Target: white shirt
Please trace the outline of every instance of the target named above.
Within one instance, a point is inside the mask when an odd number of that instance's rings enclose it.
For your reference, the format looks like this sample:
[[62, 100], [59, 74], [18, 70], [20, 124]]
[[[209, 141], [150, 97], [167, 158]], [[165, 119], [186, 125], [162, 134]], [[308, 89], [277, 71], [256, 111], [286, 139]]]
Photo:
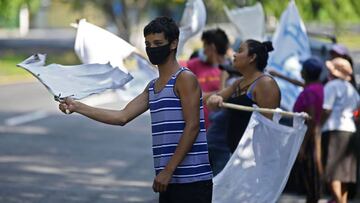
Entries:
[[335, 130], [351, 132], [355, 132], [356, 130], [355, 124], [353, 118], [353, 113], [360, 104], [360, 97], [358, 93], [354, 87], [348, 82], [344, 80], [339, 79], [335, 79], [330, 81], [325, 85], [324, 90], [324, 98], [323, 109], [332, 110], [332, 111], [328, 119], [325, 123], [322, 129], [323, 132], [328, 131], [333, 131]]

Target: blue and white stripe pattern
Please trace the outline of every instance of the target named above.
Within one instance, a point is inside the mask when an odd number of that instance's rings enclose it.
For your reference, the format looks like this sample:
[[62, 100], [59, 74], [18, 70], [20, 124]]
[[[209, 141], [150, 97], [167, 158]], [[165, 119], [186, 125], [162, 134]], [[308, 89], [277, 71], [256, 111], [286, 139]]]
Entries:
[[[152, 124], [153, 154], [154, 160], [154, 164], [156, 175], [165, 167], [173, 155], [184, 130], [185, 126], [180, 98], [174, 93], [174, 87], [178, 74], [185, 70], [190, 71], [185, 68], [180, 68], [171, 78], [163, 89], [156, 93], [154, 88], [155, 80], [152, 81], [149, 86], [149, 102]], [[202, 98], [200, 98], [200, 130], [196, 140], [191, 149], [183, 160], [178, 166], [174, 172], [170, 183], [188, 183], [212, 179], [212, 171], [209, 164], [205, 125], [202, 102]]]

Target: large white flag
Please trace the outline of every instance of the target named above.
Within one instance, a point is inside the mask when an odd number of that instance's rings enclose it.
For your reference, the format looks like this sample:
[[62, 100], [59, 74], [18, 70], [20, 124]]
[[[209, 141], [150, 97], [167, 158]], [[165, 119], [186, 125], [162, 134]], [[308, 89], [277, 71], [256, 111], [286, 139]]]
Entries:
[[85, 19], [81, 19], [78, 24], [74, 50], [80, 59], [84, 64], [99, 63], [106, 63], [110, 62], [111, 65], [119, 68], [123, 71], [127, 73], [129, 71], [124, 67], [123, 60], [136, 50], [136, 48], [121, 38], [113, 34], [106, 30], [85, 21]]
[[[279, 26], [278, 26], [272, 39], [274, 51], [270, 53], [269, 62], [269, 67], [287, 76], [295, 79], [302, 80], [300, 73], [301, 69], [300, 61], [305, 60], [310, 57], [311, 54], [308, 36], [307, 37], [306, 29], [303, 23], [296, 6], [295, 1], [290, 1], [290, 2], [286, 10], [282, 13]], [[281, 100], [281, 106], [287, 110], [292, 110], [294, 103], [302, 88], [301, 88], [281, 79], [276, 78], [280, 88], [282, 97]]]
[[199, 33], [204, 29], [206, 22], [206, 9], [204, 4], [202, 0], [188, 0], [180, 22], [180, 32], [178, 48], [178, 54], [182, 54], [181, 53], [186, 42], [192, 37]]
[[56, 99], [62, 99], [67, 97], [71, 97], [75, 99], [81, 99], [93, 94], [100, 93], [108, 89], [117, 89], [122, 87], [133, 78], [129, 73], [125, 73], [119, 69], [115, 68], [108, 63], [106, 64], [89, 64], [70, 66], [65, 66], [57, 64], [52, 64], [45, 66], [46, 59], [46, 55], [41, 54], [37, 54], [28, 58], [19, 64], [17, 66], [24, 68], [35, 76], [49, 91]]
[[[125, 87], [117, 91], [118, 95], [123, 99], [130, 100], [142, 92], [146, 84], [151, 80], [158, 77], [158, 73], [152, 64], [144, 57], [140, 53], [137, 48], [119, 37], [106, 30], [87, 22], [85, 19], [79, 21], [77, 28], [77, 32], [75, 44], [75, 52], [84, 64], [95, 63], [110, 63], [113, 67], [117, 67], [125, 73], [131, 72], [134, 77], [134, 79], [128, 83]], [[124, 59], [132, 59], [136, 61], [137, 66], [132, 65], [128, 70], [124, 64]]]
[[235, 151], [225, 167], [213, 180], [214, 185], [213, 190], [213, 203], [226, 203], [230, 202], [253, 203], [275, 203], [281, 194], [287, 181], [290, 172], [299, 150], [307, 128], [304, 123], [304, 119], [300, 114], [294, 117], [293, 127], [285, 126], [278, 123], [280, 116], [277, 115], [273, 121], [265, 117], [258, 112], [253, 112], [252, 116], [246, 129]]
[[246, 7], [229, 10], [225, 5], [224, 9], [226, 14], [230, 21], [236, 28], [240, 35], [242, 41], [244, 41], [248, 39], [253, 39], [262, 41], [264, 37], [265, 27], [265, 17], [263, 9], [261, 3], [257, 3], [253, 6]]

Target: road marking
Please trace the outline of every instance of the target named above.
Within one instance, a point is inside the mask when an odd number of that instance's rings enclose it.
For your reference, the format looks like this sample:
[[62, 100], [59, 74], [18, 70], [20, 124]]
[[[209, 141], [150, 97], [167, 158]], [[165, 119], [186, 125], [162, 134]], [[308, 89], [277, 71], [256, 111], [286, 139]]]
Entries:
[[47, 112], [43, 111], [39, 110], [41, 111], [36, 111], [29, 113], [14, 117], [10, 118], [5, 120], [5, 125], [10, 126], [15, 126], [30, 122], [38, 120], [45, 118], [50, 115]]
[[[40, 110], [29, 113], [28, 113], [10, 118], [6, 119], [5, 121], [5, 125], [10, 126], [15, 126], [31, 122], [45, 118], [49, 116], [50, 114], [45, 111], [41, 110]], [[97, 106], [105, 104], [112, 103], [118, 101], [118, 96], [113, 92], [108, 92], [101, 94], [92, 96], [81, 100], [84, 103], [91, 106]]]
[[[0, 124], [0, 134], [6, 134], [10, 133], [15, 134], [30, 134], [45, 135], [49, 133], [49, 131], [47, 128], [32, 126], [20, 126], [22, 127], [16, 126], [1, 126]], [[1, 158], [0, 161], [1, 163]]]
[[118, 97], [117, 96], [113, 91], [109, 91], [101, 94], [93, 95], [89, 97], [83, 99], [80, 101], [86, 104], [92, 106], [96, 106], [111, 103], [118, 101]]

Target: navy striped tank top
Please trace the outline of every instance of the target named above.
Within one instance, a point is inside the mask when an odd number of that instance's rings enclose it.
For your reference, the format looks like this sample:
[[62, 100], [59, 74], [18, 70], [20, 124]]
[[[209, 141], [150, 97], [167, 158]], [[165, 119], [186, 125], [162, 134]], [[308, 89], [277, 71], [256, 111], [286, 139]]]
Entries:
[[[175, 93], [174, 86], [178, 75], [184, 70], [189, 71], [187, 68], [180, 68], [171, 78], [166, 85], [161, 91], [156, 92], [154, 86], [155, 80], [151, 81], [149, 87], [149, 105], [151, 117], [152, 128], [153, 152], [154, 164], [156, 175], [162, 170], [163, 170], [173, 155], [184, 130], [185, 125], [180, 98]], [[188, 183], [212, 179], [212, 171], [210, 167], [208, 156], [208, 150], [206, 136], [205, 124], [203, 111], [202, 98], [200, 98], [200, 130], [196, 140], [192, 147], [183, 160], [178, 166], [174, 172], [170, 183]]]

